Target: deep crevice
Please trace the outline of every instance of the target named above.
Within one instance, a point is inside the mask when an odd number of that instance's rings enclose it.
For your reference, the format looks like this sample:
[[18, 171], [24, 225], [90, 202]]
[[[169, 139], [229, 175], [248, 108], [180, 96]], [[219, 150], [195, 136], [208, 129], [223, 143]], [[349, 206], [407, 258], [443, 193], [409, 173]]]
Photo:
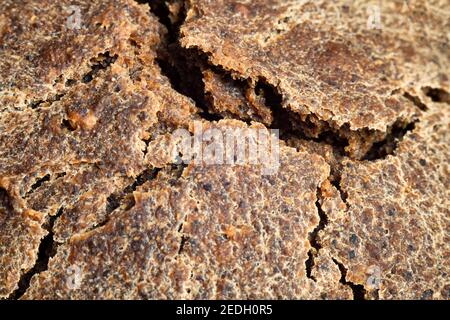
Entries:
[[185, 244], [189, 241], [190, 238], [186, 236], [183, 235], [181, 238], [181, 239], [179, 247], [178, 254], [181, 254], [184, 249]]
[[2, 187], [0, 187], [0, 204], [1, 204], [6, 207], [10, 208], [10, 200], [7, 191]]
[[373, 145], [362, 159], [362, 160], [373, 161], [381, 159], [385, 159], [389, 155], [393, 155], [398, 145], [409, 132], [413, 131], [418, 120], [408, 123], [404, 121], [397, 121], [392, 127], [389, 132], [383, 140], [375, 143]]
[[340, 282], [344, 285], [349, 286], [353, 293], [354, 300], [365, 300], [366, 298], [367, 291], [365, 289], [363, 285], [357, 284], [354, 283], [346, 280], [347, 273], [348, 271], [343, 264], [336, 260], [336, 259], [332, 258], [333, 262], [337, 265], [340, 271], [341, 275], [341, 277]]
[[[279, 136], [280, 140], [285, 141], [289, 146], [289, 138], [295, 138], [331, 146], [334, 153], [339, 156], [347, 156], [353, 159], [372, 161], [385, 158], [389, 155], [394, 154], [398, 144], [406, 134], [414, 129], [415, 125], [418, 120], [408, 121], [400, 119], [388, 128], [385, 134], [377, 131], [366, 129], [352, 131], [348, 124], [338, 127], [332, 122], [321, 120], [314, 114], [310, 114], [304, 115], [293, 111], [283, 106], [283, 97], [276, 87], [272, 85], [265, 79], [261, 77], [257, 80], [254, 90], [257, 95], [263, 97], [266, 106], [271, 110], [273, 119], [272, 123], [267, 127], [270, 129], [275, 129], [279, 130]], [[243, 87], [247, 81], [244, 79], [234, 79], [231, 72], [216, 66], [209, 64], [206, 54], [189, 48], [189, 52], [194, 52], [201, 63], [215, 73], [223, 77], [233, 79], [235, 83], [241, 83]], [[204, 86], [201, 76], [201, 71], [199, 70], [200, 75], [198, 81], [202, 85], [203, 93], [203, 98], [195, 98], [207, 113], [211, 108], [206, 99], [207, 94], [204, 90]], [[372, 142], [368, 149], [359, 155], [350, 150], [356, 146], [358, 148], [359, 142], [363, 145], [367, 140]], [[218, 120], [223, 118], [222, 114], [210, 113], [204, 118], [208, 120]], [[422, 104], [419, 99], [409, 96], [420, 109], [426, 110], [426, 106]], [[240, 120], [249, 124], [251, 121]], [[353, 140], [353, 146], [349, 143]]]
[[428, 109], [428, 107], [421, 101], [419, 97], [411, 95], [409, 92], [405, 92], [403, 96], [407, 99], [411, 101], [414, 105], [422, 111], [427, 111]]
[[147, 3], [150, 7], [152, 13], [158, 18], [159, 22], [165, 26], [168, 32], [168, 43], [172, 43], [177, 41], [180, 28], [186, 17], [187, 10], [185, 1], [181, 3], [182, 6], [174, 19], [171, 19], [170, 14], [171, 14], [167, 4], [173, 1], [167, 0], [136, 0], [139, 4]]
[[[107, 198], [106, 215], [108, 217], [110, 213], [120, 207], [126, 199], [126, 207], [131, 208], [134, 204], [134, 199], [130, 198], [127, 198], [127, 196], [133, 193], [137, 188], [145, 183], [145, 182], [153, 180], [156, 177], [160, 170], [159, 168], [150, 168], [152, 169], [147, 169], [140, 173], [133, 182], [133, 183], [129, 185], [121, 191], [117, 193], [112, 194]], [[104, 221], [96, 226], [97, 227], [105, 224], [108, 221]]]
[[157, 62], [163, 75], [167, 77], [173, 89], [179, 93], [191, 99], [200, 110], [198, 114], [201, 118], [210, 121], [220, 121], [223, 117], [210, 111], [205, 94], [202, 71], [202, 66], [206, 65], [207, 58], [206, 55], [200, 55], [194, 50], [184, 49], [179, 42], [179, 36], [180, 28], [185, 20], [187, 12], [185, 1], [173, 23], [169, 16], [170, 13], [164, 1], [137, 1], [140, 3], [149, 3], [152, 13], [156, 15], [161, 23], [167, 28], [168, 32], [165, 40], [166, 44], [162, 50], [158, 50], [156, 62]]
[[306, 270], [306, 276], [312, 280], [316, 282], [317, 281], [315, 277], [313, 276], [312, 275], [312, 268], [313, 268], [315, 264], [314, 257], [317, 253], [312, 251], [315, 249], [310, 249], [307, 254], [308, 254], [308, 258], [305, 262]]
[[35, 190], [42, 186], [42, 184], [48, 181], [50, 181], [50, 174], [46, 174], [46, 175], [36, 180], [34, 184], [29, 188], [31, 189], [27, 192], [27, 196], [28, 195], [32, 194]]
[[57, 219], [61, 216], [63, 212], [63, 208], [60, 208], [56, 214], [56, 215], [48, 217], [48, 221], [44, 224], [43, 228], [49, 232], [41, 241], [38, 250], [37, 259], [33, 267], [21, 276], [18, 284], [18, 288], [10, 295], [8, 299], [12, 300], [16, 300], [21, 298], [25, 293], [30, 286], [31, 279], [35, 275], [45, 271], [48, 269], [48, 264], [50, 259], [56, 255], [59, 243], [54, 240], [54, 235], [53, 228]]
[[[303, 115], [283, 107], [283, 97], [274, 86], [270, 84], [263, 78], [258, 78], [254, 89], [257, 96], [263, 96], [266, 106], [272, 111], [273, 121], [267, 128], [280, 130], [280, 139], [286, 142], [293, 137], [308, 141], [329, 145], [332, 147], [334, 153], [341, 156], [345, 155], [355, 159], [374, 160], [383, 158], [394, 153], [398, 143], [406, 133], [413, 130], [415, 121], [410, 123], [399, 120], [389, 128], [387, 133], [380, 142], [376, 136], [382, 133], [365, 129], [353, 132], [347, 124], [335, 129], [334, 124], [320, 119], [313, 114]], [[246, 84], [248, 80], [233, 77], [232, 72], [224, 69], [220, 66], [212, 65], [208, 60], [208, 55], [196, 49], [185, 49], [177, 46], [177, 61], [183, 61], [180, 65], [170, 68], [168, 62], [161, 62], [174, 88], [182, 94], [191, 98], [203, 110], [199, 115], [207, 121], [216, 121], [227, 117], [213, 111], [211, 105], [208, 101], [203, 82], [202, 69], [206, 68], [223, 77], [233, 79], [234, 83]], [[361, 140], [374, 138], [374, 142], [368, 151], [360, 156], [353, 156], [351, 152], [345, 150], [349, 147], [352, 136], [356, 136], [356, 140]], [[190, 79], [186, 85], [181, 82], [183, 78]], [[248, 124], [252, 122], [240, 119]], [[194, 91], [189, 89], [196, 88]]]
[[273, 86], [268, 83], [266, 79], [260, 78], [256, 84], [255, 91], [263, 96], [266, 104], [272, 112], [273, 121], [269, 129], [276, 129], [280, 130], [280, 139], [286, 141], [291, 137], [295, 137], [304, 140], [330, 145], [333, 149], [334, 153], [343, 155], [346, 154], [345, 147], [349, 144], [348, 139], [342, 137], [329, 125], [322, 122], [324, 128], [319, 128], [316, 122], [321, 120], [313, 119], [314, 115], [309, 115], [301, 119], [301, 115], [282, 106], [283, 99], [282, 94]]
[[[179, 39], [180, 27], [186, 19], [187, 9], [187, 3], [183, 4], [175, 23], [169, 17], [170, 13], [164, 1], [137, 1], [141, 3], [148, 3], [152, 11], [166, 27], [168, 31], [165, 48], [158, 52], [157, 61], [163, 74], [168, 78], [174, 90], [192, 99], [200, 110], [199, 116], [208, 121], [217, 121], [227, 117], [214, 111], [208, 98], [203, 79], [203, 70], [208, 69], [220, 75], [236, 80], [231, 71], [227, 71], [221, 67], [210, 63], [208, 55], [198, 49], [187, 49], [180, 46]], [[286, 141], [291, 137], [330, 145], [336, 154], [352, 156], [345, 150], [349, 145], [349, 140], [352, 135], [358, 135], [361, 140], [366, 136], [370, 138], [373, 133], [367, 130], [352, 132], [347, 125], [335, 129], [334, 124], [319, 119], [314, 114], [304, 115], [291, 111], [283, 106], [283, 98], [276, 88], [261, 76], [256, 82], [254, 89], [256, 94], [264, 98], [266, 106], [272, 111], [273, 121], [269, 128], [280, 130], [280, 140]], [[374, 144], [367, 157], [376, 159], [378, 154], [383, 155], [386, 146], [390, 139], [389, 134], [385, 140]], [[248, 79], [238, 79], [241, 84], [248, 85]], [[361, 154], [358, 158], [365, 155]]]
[[67, 129], [69, 131], [75, 131], [76, 129], [70, 122], [68, 119], [63, 119], [61, 124], [63, 128]]
[[107, 51], [104, 53], [99, 54], [97, 58], [90, 60], [95, 63], [91, 66], [91, 70], [83, 76], [81, 82], [83, 83], [87, 83], [91, 82], [94, 78], [101, 70], [105, 70], [106, 69], [117, 60], [118, 56], [117, 54], [112, 56], [110, 55], [109, 51]]
[[337, 190], [343, 203], [348, 207], [349, 206], [347, 202], [348, 196], [347, 192], [343, 191], [341, 187], [341, 181], [342, 177], [339, 175], [337, 175], [334, 180], [330, 180], [330, 182]]
[[308, 252], [308, 259], [305, 261], [307, 277], [315, 281], [317, 280], [312, 275], [312, 269], [315, 264], [314, 258], [319, 252], [322, 247], [319, 241], [319, 231], [324, 230], [328, 223], [328, 217], [322, 209], [320, 202], [322, 198], [320, 188], [317, 188], [317, 199], [315, 203], [319, 217], [319, 222], [312, 232], [309, 233], [309, 241], [311, 248]]
[[166, 53], [171, 57], [164, 57], [162, 54], [158, 57], [157, 62], [163, 75], [167, 77], [173, 89], [179, 93], [191, 99], [197, 107], [201, 109], [200, 116], [205, 115], [207, 118], [210, 114], [207, 105], [208, 105], [204, 96], [204, 86], [201, 69], [198, 65], [189, 63], [187, 58], [181, 48], [178, 44], [173, 44], [168, 46]]
[[425, 87], [422, 89], [425, 95], [429, 97], [432, 101], [440, 103], [445, 103], [450, 104], [450, 93], [440, 88]]

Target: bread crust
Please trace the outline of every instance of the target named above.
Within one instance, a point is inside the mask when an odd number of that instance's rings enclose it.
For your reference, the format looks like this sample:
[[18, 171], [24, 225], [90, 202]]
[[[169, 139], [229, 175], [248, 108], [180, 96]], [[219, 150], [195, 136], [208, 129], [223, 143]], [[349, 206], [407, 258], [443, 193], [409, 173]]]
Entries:
[[[383, 29], [368, 29], [365, 3], [352, 2], [262, 0], [258, 1], [167, 1], [167, 17], [155, 17], [166, 2], [156, 2], [152, 8], [132, 0], [78, 1], [74, 8], [71, 1], [3, 0], [0, 7], [0, 299], [438, 299], [449, 299], [449, 189], [449, 72], [448, 35], [450, 11], [446, 2], [409, 1], [410, 22], [396, 20], [393, 13], [405, 9], [396, 2], [382, 3]], [[270, 129], [280, 129], [280, 135], [272, 140], [279, 148], [279, 167], [269, 175], [264, 164], [247, 159], [229, 164], [210, 164], [207, 157], [198, 162], [194, 154], [174, 152], [181, 142], [178, 129], [192, 139], [199, 128], [221, 134], [242, 130], [254, 130], [268, 137], [276, 134]], [[210, 141], [200, 142], [201, 152], [211, 147]], [[328, 19], [322, 14], [336, 15], [339, 11], [339, 20]], [[82, 15], [78, 25], [74, 15], [79, 11]], [[181, 46], [169, 43], [180, 39]], [[256, 143], [265, 147], [267, 139]]]

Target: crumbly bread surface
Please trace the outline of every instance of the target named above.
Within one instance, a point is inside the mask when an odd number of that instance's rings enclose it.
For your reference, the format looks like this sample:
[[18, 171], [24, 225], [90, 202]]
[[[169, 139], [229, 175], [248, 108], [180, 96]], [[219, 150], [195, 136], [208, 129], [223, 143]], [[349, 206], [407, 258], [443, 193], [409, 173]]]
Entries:
[[[0, 7], [0, 299], [354, 299], [449, 299], [450, 244], [449, 103], [449, 7], [445, 1], [410, 1], [406, 7], [395, 1], [381, 3], [382, 29], [367, 29], [366, 2], [292, 1], [271, 0], [257, 1], [158, 1], [142, 4], [132, 0], [68, 1], [2, 1]], [[224, 133], [231, 129], [258, 129], [270, 136], [270, 129], [279, 129], [280, 165], [273, 175], [264, 174], [261, 165], [249, 161], [232, 165], [190, 161], [180, 166], [172, 150], [179, 142], [176, 129], [185, 129], [193, 137], [197, 124]], [[76, 9], [81, 11], [80, 26], [67, 25]], [[167, 16], [157, 18], [165, 5]]]
[[[261, 78], [280, 90], [283, 95], [283, 105], [300, 114], [313, 114], [320, 119], [335, 123], [338, 127], [348, 124], [352, 130], [366, 128], [384, 131], [399, 118], [408, 119], [416, 113], [414, 105], [405, 101], [400, 94], [407, 90], [420, 93], [422, 87], [439, 87], [449, 91], [450, 84], [447, 72], [449, 66], [448, 51], [448, 36], [441, 32], [449, 27], [449, 10], [442, 1], [409, 1], [406, 7], [402, 1], [382, 2], [380, 9], [383, 19], [382, 30], [367, 28], [367, 10], [371, 4], [364, 1], [356, 1], [350, 4], [346, 1], [290, 1], [276, 0], [252, 2], [248, 1], [227, 1], [191, 0], [188, 7], [187, 18], [181, 30], [183, 46], [197, 48], [208, 55], [211, 62], [243, 77], [256, 81]], [[400, 10], [407, 11], [403, 16]]]

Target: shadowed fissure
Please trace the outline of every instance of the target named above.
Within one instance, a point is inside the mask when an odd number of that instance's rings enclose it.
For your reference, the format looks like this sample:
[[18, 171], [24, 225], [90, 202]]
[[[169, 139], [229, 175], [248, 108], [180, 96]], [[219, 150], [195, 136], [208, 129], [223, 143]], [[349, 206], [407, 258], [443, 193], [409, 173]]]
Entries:
[[321, 200], [321, 191], [318, 187], [316, 194], [316, 199], [315, 206], [316, 204], [317, 213], [319, 217], [319, 223], [309, 235], [309, 240], [311, 248], [308, 252], [308, 258], [305, 262], [306, 268], [306, 276], [314, 281], [316, 281], [315, 277], [312, 274], [312, 270], [315, 265], [315, 261], [314, 260], [317, 255], [322, 247], [318, 240], [319, 232], [324, 229], [328, 223], [328, 218], [323, 210], [322, 210], [320, 202]]
[[21, 276], [20, 280], [18, 284], [18, 288], [10, 294], [9, 299], [14, 300], [21, 298], [29, 287], [31, 280], [33, 276], [47, 270], [48, 266], [49, 260], [56, 255], [57, 247], [61, 244], [54, 240], [53, 228], [57, 219], [61, 216], [64, 210], [63, 208], [60, 208], [57, 213], [53, 216], [48, 216], [47, 221], [44, 225], [44, 229], [48, 232], [46, 236], [41, 240], [38, 250], [37, 259], [35, 262], [34, 266]]
[[353, 283], [346, 280], [347, 272], [347, 268], [340, 262], [337, 259], [333, 258], [333, 262], [337, 265], [339, 269], [341, 274], [341, 278], [340, 281], [342, 284], [350, 287], [353, 293], [354, 300], [365, 300], [367, 291], [365, 289], [363, 285]]
[[[372, 160], [384, 159], [387, 155], [394, 154], [398, 143], [409, 132], [414, 129], [417, 119], [405, 120], [399, 119], [386, 129], [386, 133], [366, 129], [362, 129], [354, 131], [350, 130], [349, 125], [338, 126], [334, 123], [321, 120], [314, 114], [303, 115], [289, 110], [283, 103], [283, 96], [278, 89], [272, 85], [264, 78], [252, 79], [244, 79], [221, 66], [211, 63], [209, 55], [197, 48], [186, 49], [179, 44], [180, 28], [186, 18], [187, 9], [185, 4], [172, 24], [169, 12], [163, 1], [137, 1], [141, 3], [148, 3], [151, 7], [152, 11], [166, 27], [168, 31], [165, 48], [158, 53], [157, 61], [163, 74], [167, 76], [173, 88], [180, 93], [192, 99], [201, 111], [199, 115], [206, 121], [217, 121], [227, 117], [236, 118], [249, 124], [251, 121], [232, 115], [215, 112], [209, 94], [205, 90], [202, 72], [206, 70], [211, 71], [244, 92], [248, 89], [254, 90], [255, 95], [263, 98], [265, 105], [271, 112], [273, 119], [267, 128], [280, 130], [280, 140], [285, 141], [292, 137], [323, 144], [330, 145], [336, 153], [358, 160]], [[351, 137], [366, 140], [373, 139], [372, 147], [363, 155], [359, 156], [353, 155], [347, 151]], [[427, 107], [419, 100], [405, 94], [405, 97], [410, 98], [420, 110], [425, 111]], [[254, 88], [249, 87], [249, 83], [254, 83]], [[439, 95], [434, 91], [428, 90], [434, 94]], [[443, 93], [439, 93], [440, 98]]]
[[[167, 17], [168, 11], [163, 9], [163, 5], [150, 1], [146, 2], [150, 4], [153, 13], [159, 17], [160, 22], [164, 24], [168, 30], [167, 45], [163, 52], [159, 52], [158, 61], [161, 71], [169, 80], [173, 88], [180, 93], [192, 99], [201, 110], [200, 116], [207, 121], [215, 121], [223, 119], [223, 115], [215, 113], [209, 102], [203, 81], [202, 69], [206, 68], [242, 87], [243, 92], [248, 81], [233, 78], [231, 74], [221, 67], [210, 63], [206, 54], [198, 50], [182, 48], [179, 42], [179, 29], [186, 17], [186, 6], [181, 11], [176, 24], [172, 24]], [[269, 129], [280, 129], [280, 139], [284, 140], [293, 135], [300, 138], [330, 145], [336, 153], [345, 154], [345, 147], [349, 142], [330, 127], [328, 131], [324, 131], [317, 137], [310, 137], [292, 127], [292, 120], [301, 121], [298, 115], [282, 106], [283, 97], [276, 88], [272, 86], [264, 79], [259, 78], [254, 89], [256, 94], [263, 97], [266, 105], [272, 111], [273, 119]], [[317, 191], [316, 207], [319, 218], [319, 223], [309, 235], [309, 240], [311, 248], [308, 252], [308, 258], [305, 262], [306, 276], [315, 282], [317, 280], [311, 275], [314, 267], [314, 259], [321, 248], [318, 237], [320, 231], [325, 229], [329, 219], [321, 208], [320, 201], [320, 187]], [[351, 288], [355, 299], [365, 299], [366, 291], [363, 285], [348, 282], [345, 278], [347, 272], [345, 266], [333, 259], [341, 272], [341, 283]], [[385, 140], [390, 142], [403, 137], [413, 127], [409, 126], [406, 130], [395, 132], [396, 136], [391, 138], [389, 133]], [[179, 254], [183, 251], [184, 244], [190, 240], [182, 235], [180, 243]], [[332, 181], [333, 184], [338, 186], [338, 191], [345, 203], [345, 195], [340, 188], [340, 181]], [[372, 151], [374, 160], [387, 155], [379, 151]], [[303, 121], [306, 126], [314, 126], [313, 122]], [[182, 223], [179, 231], [182, 232]], [[250, 121], [240, 120], [248, 123]], [[377, 145], [373, 148], [381, 147]]]
[[[67, 89], [80, 82], [86, 84], [92, 81], [100, 71], [109, 68], [117, 59], [117, 55], [110, 56], [110, 54], [107, 50], [106, 52], [100, 54], [96, 57], [91, 59], [91, 70], [82, 76], [81, 79], [76, 80], [74, 79], [67, 79], [64, 85], [66, 89]], [[51, 105], [56, 102], [60, 101], [67, 93], [67, 91], [63, 91], [65, 92], [60, 92], [46, 99], [40, 99], [32, 101], [28, 106], [32, 109], [37, 109], [44, 105]], [[63, 123], [71, 129], [69, 124], [68, 123]], [[62, 74], [61, 76], [58, 78], [62, 78]]]
[[[185, 19], [187, 10], [185, 1], [178, 17], [171, 17], [164, 0], [150, 1], [136, 0], [139, 4], [148, 3], [152, 12], [167, 29], [165, 47], [157, 53], [157, 61], [162, 72], [169, 80], [174, 90], [192, 99], [200, 110], [199, 116], [208, 121], [216, 121], [224, 118], [224, 116], [214, 112], [205, 90], [202, 72], [205, 68], [233, 81], [235, 85], [245, 90], [249, 83], [248, 79], [235, 79], [230, 72], [209, 62], [208, 56], [199, 50], [181, 48], [179, 41], [179, 30]], [[266, 105], [272, 112], [273, 120], [268, 129], [280, 129], [280, 140], [286, 140], [292, 136], [302, 139], [330, 145], [337, 154], [348, 156], [345, 148], [349, 145], [348, 134], [344, 133], [345, 128], [336, 128], [331, 124], [324, 122], [322, 127], [317, 129], [317, 120], [314, 115], [299, 115], [283, 107], [283, 94], [261, 77], [254, 88], [256, 94], [263, 97]], [[49, 216], [43, 227], [49, 232], [41, 241], [35, 265], [21, 276], [17, 289], [10, 295], [8, 299], [18, 299], [26, 292], [34, 275], [47, 270], [49, 259], [55, 255], [59, 244], [53, 238], [53, 226], [64, 211], [62, 207], [55, 216]], [[396, 147], [406, 134], [414, 129], [417, 120], [409, 122], [399, 120], [389, 127], [383, 140], [375, 142], [370, 149], [361, 160], [374, 161], [395, 153]], [[133, 192], [138, 187], [157, 176], [161, 169], [149, 168], [138, 175], [133, 183], [122, 190], [107, 197], [106, 218], [90, 229], [93, 230], [106, 224], [116, 208], [123, 207], [128, 210], [134, 206]], [[314, 258], [322, 247], [318, 240], [318, 233], [326, 228], [328, 220], [320, 205], [320, 189], [318, 189], [316, 205], [319, 218], [319, 223], [309, 235], [309, 239], [311, 247], [305, 265], [306, 275], [313, 281], [317, 280], [311, 275], [314, 267]], [[65, 86], [70, 87], [79, 82], [87, 84], [92, 81], [99, 72], [107, 68], [116, 61], [117, 55], [111, 56], [109, 52], [104, 52], [92, 60], [93, 64], [90, 71], [77, 80], [67, 80]], [[355, 299], [366, 299], [366, 291], [363, 285], [346, 281], [347, 269], [341, 262], [333, 258], [341, 273], [341, 283], [351, 288]], [[450, 94], [442, 89], [426, 87], [422, 90], [432, 101], [450, 104]], [[31, 102], [29, 106], [34, 110], [44, 104], [50, 104], [61, 99], [66, 93], [60, 93], [50, 98]], [[427, 106], [419, 99], [405, 92], [405, 97], [413, 102], [421, 111], [427, 111]], [[343, 191], [338, 178], [331, 182], [338, 190], [345, 203], [347, 194]], [[31, 192], [47, 181], [51, 177], [45, 176], [36, 181], [32, 187]], [[308, 134], [302, 128], [313, 128], [313, 131], [320, 131], [316, 137]], [[182, 235], [179, 250], [181, 254], [184, 245], [189, 239]], [[66, 122], [65, 126], [71, 130], [70, 123]], [[296, 121], [300, 126], [292, 126]], [[183, 232], [181, 223], [179, 231]]]

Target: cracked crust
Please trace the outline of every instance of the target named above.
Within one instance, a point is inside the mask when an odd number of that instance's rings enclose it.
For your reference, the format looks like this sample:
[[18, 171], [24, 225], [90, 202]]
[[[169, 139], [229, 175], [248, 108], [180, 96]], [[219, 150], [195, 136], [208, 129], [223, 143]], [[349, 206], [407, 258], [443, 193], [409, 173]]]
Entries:
[[[316, 188], [330, 173], [327, 164], [317, 156], [299, 152], [287, 147], [281, 147], [281, 167], [277, 174], [272, 176], [261, 175], [260, 167], [248, 164], [231, 166], [188, 166], [177, 180], [172, 179], [170, 183], [165, 175], [138, 188], [134, 194], [135, 205], [129, 210], [118, 210], [106, 225], [91, 232], [80, 234], [72, 238], [69, 243], [59, 249], [48, 270], [40, 274], [33, 280], [25, 298], [114, 298], [227, 299], [292, 298], [350, 298], [348, 289], [339, 284], [340, 275], [329, 256], [323, 256], [318, 265], [323, 277], [316, 283], [306, 277], [304, 267], [309, 244], [307, 236], [318, 222], [315, 201]], [[72, 276], [65, 271], [73, 265], [81, 267], [79, 276], [82, 281], [79, 288], [68, 290], [66, 284]], [[217, 124], [203, 124], [208, 127], [223, 130], [246, 127], [238, 121], [222, 121]]]
[[[2, 76], [0, 80], [1, 109], [24, 109], [35, 101], [44, 101], [67, 90], [66, 85], [68, 81], [78, 80], [89, 71], [93, 59], [106, 51], [121, 51], [122, 47], [131, 39], [138, 41], [140, 36], [147, 35], [146, 42], [151, 49], [159, 44], [159, 35], [162, 29], [156, 20], [145, 13], [145, 7], [137, 6], [135, 2], [130, 0], [98, 1], [94, 3], [87, 1], [78, 1], [75, 7], [72, 1], [64, 0], [57, 3], [50, 1], [35, 1], [31, 0], [11, 1], [7, 0], [1, 3], [2, 13], [0, 63], [0, 72]], [[75, 11], [79, 12], [80, 20], [77, 19]], [[79, 21], [79, 25], [70, 23]]]
[[260, 122], [266, 125], [270, 125], [273, 120], [271, 109], [265, 104], [265, 99], [256, 93], [254, 87], [237, 83], [237, 81], [208, 69], [203, 72], [203, 80], [205, 88], [205, 94], [207, 99], [209, 99], [212, 110], [213, 111], [227, 118], [235, 118], [243, 120]]
[[[450, 113], [447, 105], [441, 105], [430, 102], [428, 105], [430, 109], [417, 126], [400, 144], [396, 154], [375, 162], [361, 162], [345, 161], [340, 184], [341, 192], [347, 196], [345, 200], [347, 209], [334, 210], [332, 205], [327, 213], [331, 222], [321, 235], [321, 242], [347, 269], [347, 277], [352, 282], [363, 285], [369, 291], [377, 291], [380, 299], [449, 299], [450, 285], [448, 275], [450, 271], [449, 264], [450, 251], [448, 246], [450, 229], [449, 212], [449, 194], [450, 186], [448, 162], [450, 158], [449, 139], [449, 125]], [[329, 203], [342, 202], [339, 197]]]
[[[153, 12], [167, 12], [168, 33], [148, 7], [131, 0], [76, 1], [82, 13], [81, 28], [69, 29], [66, 21], [75, 13], [70, 1], [2, 1], [0, 16], [0, 298], [47, 299], [331, 299], [449, 299], [449, 158], [449, 65], [447, 28], [450, 14], [446, 3], [410, 1], [405, 10], [395, 2], [382, 3], [383, 30], [366, 29], [366, 4], [271, 0], [245, 1], [170, 0], [151, 3]], [[193, 136], [199, 123], [204, 130], [259, 129], [268, 135], [268, 128], [281, 128], [280, 166], [273, 175], [263, 174], [263, 168], [248, 161], [238, 165], [208, 165], [208, 157], [196, 164], [193, 154], [173, 153], [182, 141], [175, 130], [182, 128]], [[388, 12], [409, 13], [409, 27]], [[326, 14], [341, 14], [339, 21], [318, 15], [318, 7]], [[179, 41], [191, 51], [166, 41], [170, 39]], [[184, 70], [185, 79], [176, 79], [176, 70]], [[180, 157], [191, 162], [187, 165], [176, 164]], [[202, 60], [205, 53], [209, 56], [209, 64]], [[182, 25], [179, 40], [177, 26]]]
[[9, 197], [4, 189], [0, 188], [0, 227], [1, 231], [0, 236], [0, 265], [1, 269], [0, 274], [1, 283], [0, 290], [0, 297], [7, 297], [17, 285], [20, 279], [20, 270], [28, 270], [34, 265], [36, 258], [36, 250], [40, 243], [40, 239], [46, 235], [46, 231], [40, 227], [44, 221], [44, 214], [28, 209], [20, 210], [16, 210], [13, 206]]
[[[33, 108], [20, 101], [15, 101], [13, 106], [3, 103], [0, 124], [0, 186], [8, 193], [14, 212], [2, 212], [2, 219], [8, 222], [5, 230], [9, 230], [2, 240], [3, 262], [0, 272], [2, 296], [6, 296], [16, 288], [18, 281], [10, 281], [5, 279], [18, 279], [20, 275], [32, 267], [32, 257], [36, 257], [40, 240], [46, 232], [40, 222], [27, 222], [28, 212], [38, 212], [42, 220], [54, 215], [63, 207], [64, 214], [56, 222], [54, 230], [56, 242], [66, 241], [71, 235], [93, 227], [105, 218], [108, 195], [123, 189], [145, 169], [144, 160], [147, 139], [162, 125], [184, 127], [196, 109], [189, 100], [175, 92], [154, 62], [156, 56], [154, 49], [160, 38], [162, 28], [153, 16], [149, 16], [145, 8], [128, 1], [98, 2], [94, 5], [80, 4], [89, 14], [83, 16], [88, 31], [100, 20], [105, 26], [120, 25], [120, 32], [99, 26], [91, 37], [86, 37], [83, 29], [75, 38], [84, 39], [83, 54], [73, 53], [78, 59], [88, 59], [92, 56], [98, 56], [97, 52], [107, 52], [117, 58], [102, 70], [96, 70], [86, 82], [80, 75], [88, 73], [81, 60], [80, 74], [74, 74], [70, 69], [76, 65], [69, 61], [57, 59], [53, 62], [58, 73], [64, 74], [64, 79], [73, 78], [80, 79], [62, 89], [57, 86], [47, 90], [41, 90], [41, 84], [53, 81], [46, 78], [31, 80], [20, 79], [20, 87], [10, 87], [21, 92], [19, 96], [33, 97], [35, 91], [41, 94], [38, 98], [43, 102]], [[25, 14], [35, 15], [14, 24], [18, 34], [9, 34], [25, 47], [12, 46], [6, 38], [4, 44], [6, 49], [0, 51], [3, 57], [24, 52], [37, 53], [36, 46], [47, 47], [47, 38], [59, 39], [58, 33], [53, 33], [61, 17], [56, 10], [65, 3], [54, 6], [47, 4], [40, 9], [35, 2], [29, 5]], [[53, 75], [48, 59], [36, 60], [32, 65], [22, 64], [13, 73], [6, 69], [11, 60], [0, 58], [2, 71], [8, 75], [0, 79], [6, 83], [13, 76], [20, 78], [47, 71], [46, 77]], [[54, 25], [38, 27], [39, 33], [29, 40], [26, 31], [33, 27], [32, 23], [44, 15], [49, 22], [51, 14], [59, 16]], [[29, 231], [29, 237], [21, 236], [14, 240], [6, 237], [14, 237], [9, 225], [14, 223], [18, 224]], [[61, 50], [68, 52], [81, 49], [76, 41], [67, 41], [61, 44]], [[3, 3], [3, 12], [13, 17], [18, 4]], [[25, 245], [27, 256], [16, 257], [15, 248]], [[57, 100], [43, 101], [54, 92], [59, 96]], [[0, 93], [1, 98], [8, 98], [9, 91]], [[34, 184], [46, 175], [49, 180]], [[11, 258], [15, 264], [7, 263]]]
[[[412, 89], [418, 92], [424, 86], [439, 87], [449, 91], [450, 83], [445, 71], [449, 69], [448, 50], [448, 35], [441, 33], [449, 27], [449, 7], [437, 7], [438, 1], [428, 2], [427, 6], [421, 1], [409, 1], [409, 7], [401, 8], [402, 1], [383, 2], [380, 9], [383, 16], [382, 30], [368, 29], [366, 11], [369, 4], [362, 1], [353, 2], [339, 1], [333, 4], [327, 1], [315, 2], [268, 0], [251, 3], [247, 1], [219, 1], [191, 0], [186, 21], [182, 28], [182, 44], [187, 47], [195, 47], [208, 54], [212, 63], [221, 66], [246, 78], [256, 79], [263, 78], [279, 90], [284, 97], [283, 105], [300, 114], [313, 113], [323, 120], [335, 122], [339, 127], [348, 123], [352, 130], [365, 128], [383, 131], [398, 118], [410, 118], [416, 111], [411, 106], [400, 102], [396, 96], [391, 95], [392, 91]], [[339, 19], [327, 19], [325, 23], [320, 14], [325, 15], [339, 15]], [[400, 9], [408, 10], [402, 14]]]
[[[403, 97], [405, 91], [420, 96], [423, 88], [428, 86], [449, 91], [450, 84], [446, 70], [450, 67], [448, 58], [449, 36], [441, 31], [449, 28], [450, 7], [442, 2], [405, 1], [394, 1], [370, 4], [365, 1], [348, 2], [263, 0], [256, 3], [248, 1], [226, 1], [190, 0], [188, 5], [187, 18], [181, 29], [181, 44], [187, 48], [194, 48], [207, 55], [211, 64], [221, 67], [235, 76], [256, 83], [261, 80], [265, 81], [283, 96], [282, 106], [292, 111], [298, 123], [309, 117], [321, 131], [324, 122], [336, 131], [344, 130], [343, 135], [350, 141], [348, 151], [356, 158], [361, 159], [374, 142], [384, 139], [383, 133], [387, 132], [397, 121], [413, 122], [421, 112], [415, 105]], [[374, 4], [378, 4], [382, 20], [381, 30], [368, 26], [368, 15]]]

